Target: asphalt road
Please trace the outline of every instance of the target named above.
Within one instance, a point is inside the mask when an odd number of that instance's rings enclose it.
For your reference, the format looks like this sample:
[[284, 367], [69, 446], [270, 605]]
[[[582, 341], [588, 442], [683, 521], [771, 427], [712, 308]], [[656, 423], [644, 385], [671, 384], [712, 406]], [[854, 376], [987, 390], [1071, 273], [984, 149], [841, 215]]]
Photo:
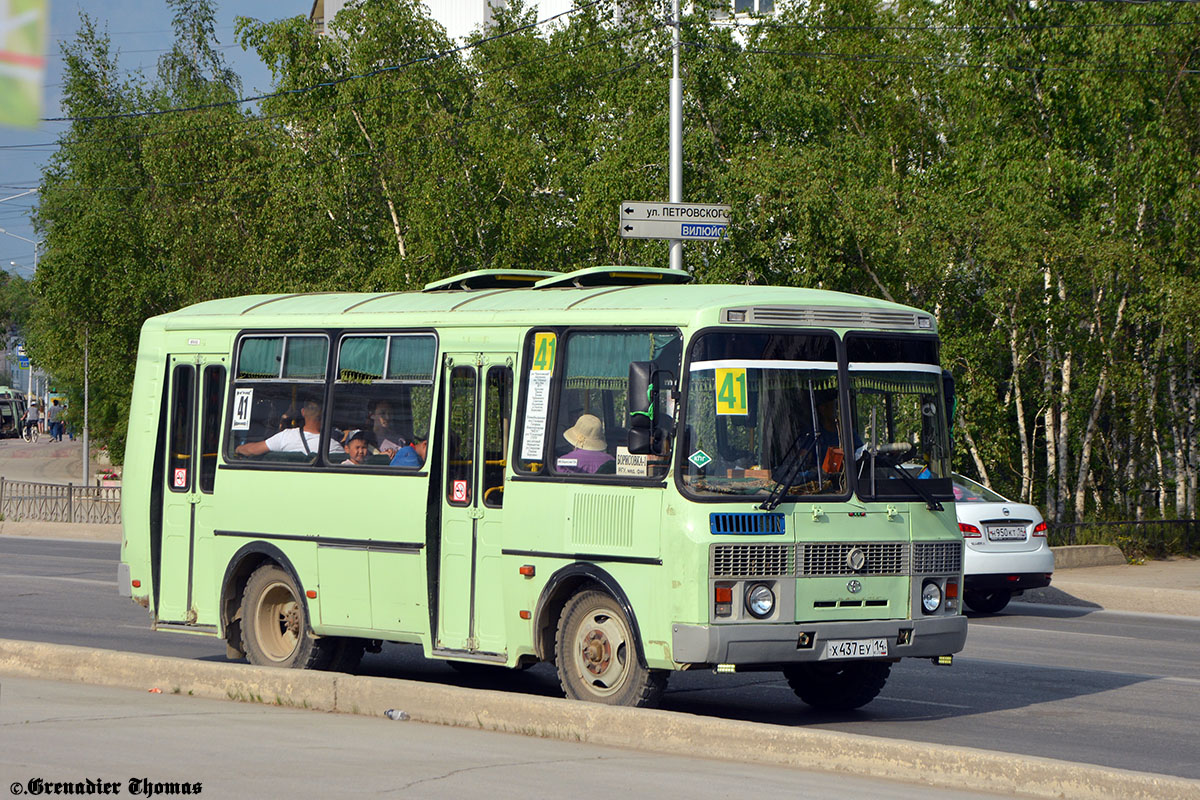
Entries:
[[[806, 709], [775, 672], [716, 676], [708, 672], [674, 673], [663, 708], [681, 712], [826, 729], [915, 741], [962, 745], [1200, 779], [1200, 619], [1015, 604], [1010, 612], [989, 618], [973, 618], [966, 649], [949, 668], [909, 660], [896, 665], [883, 695], [864, 709], [848, 714], [819, 714]], [[25, 539], [0, 540], [0, 637], [224, 661], [224, 643], [208, 638], [150, 631], [146, 611], [115, 595], [116, 544]], [[415, 646], [389, 646], [363, 660], [363, 673], [547, 695], [560, 693], [553, 669], [543, 664], [523, 672], [483, 667], [462, 674], [441, 663], [424, 660]]]

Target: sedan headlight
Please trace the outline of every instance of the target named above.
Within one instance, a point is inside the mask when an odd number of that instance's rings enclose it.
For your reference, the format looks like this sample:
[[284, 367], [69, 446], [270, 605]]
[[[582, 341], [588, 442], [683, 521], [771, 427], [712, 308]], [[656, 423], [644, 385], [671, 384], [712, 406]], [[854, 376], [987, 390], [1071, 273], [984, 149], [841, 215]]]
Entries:
[[754, 618], [762, 619], [770, 616], [773, 612], [775, 604], [775, 596], [771, 588], [767, 584], [758, 583], [751, 586], [748, 590], [745, 597], [746, 608]]
[[942, 591], [939, 585], [936, 581], [928, 581], [923, 585], [922, 594], [922, 605], [925, 613], [930, 614], [936, 612], [941, 605], [942, 601]]

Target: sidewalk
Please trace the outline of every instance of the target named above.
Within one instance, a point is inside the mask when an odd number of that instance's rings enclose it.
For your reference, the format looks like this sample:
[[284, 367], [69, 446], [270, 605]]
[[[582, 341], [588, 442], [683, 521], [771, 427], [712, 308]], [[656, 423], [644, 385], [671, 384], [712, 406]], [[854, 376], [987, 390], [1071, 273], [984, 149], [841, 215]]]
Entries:
[[1138, 565], [1128, 564], [1060, 569], [1055, 571], [1050, 587], [1027, 591], [1018, 601], [1136, 612], [1158, 613], [1200, 617], [1200, 558], [1178, 557]]

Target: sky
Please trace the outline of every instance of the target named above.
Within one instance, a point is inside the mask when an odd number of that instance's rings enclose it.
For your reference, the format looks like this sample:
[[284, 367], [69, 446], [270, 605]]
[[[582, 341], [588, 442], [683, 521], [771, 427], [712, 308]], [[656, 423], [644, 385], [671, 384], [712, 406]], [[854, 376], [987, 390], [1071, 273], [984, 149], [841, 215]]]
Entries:
[[[159, 58], [172, 43], [171, 13], [164, 0], [48, 0], [50, 12], [42, 118], [62, 117], [60, 104], [63, 75], [61, 45], [74, 39], [82, 13], [89, 16], [108, 34], [123, 70], [153, 76]], [[42, 168], [56, 148], [54, 143], [69, 123], [44, 123], [37, 129], [0, 128], [0, 228], [8, 234], [0, 234], [0, 268], [28, 278], [32, 276], [36, 237], [29, 214], [36, 201], [36, 194], [13, 197], [38, 185]], [[214, 0], [217, 9], [216, 36], [229, 66], [242, 77], [244, 96], [251, 96], [271, 87], [271, 74], [254, 52], [246, 53], [234, 41], [234, 17], [243, 16], [266, 20], [309, 14], [311, 0]]]

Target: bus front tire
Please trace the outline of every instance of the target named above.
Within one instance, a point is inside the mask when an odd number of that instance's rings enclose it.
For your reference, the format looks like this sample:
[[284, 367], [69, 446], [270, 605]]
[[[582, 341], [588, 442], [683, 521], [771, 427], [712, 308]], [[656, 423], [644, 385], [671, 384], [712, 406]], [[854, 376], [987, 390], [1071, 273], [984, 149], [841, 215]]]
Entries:
[[820, 662], [795, 664], [784, 668], [783, 673], [794, 693], [807, 705], [822, 711], [847, 711], [859, 708], [872, 701], [882, 690], [890, 673], [891, 663], [874, 661], [848, 661], [844, 662]]
[[327, 667], [335, 654], [336, 640], [316, 637], [310, 631], [306, 608], [296, 584], [287, 572], [275, 564], [268, 564], [260, 567], [251, 574], [243, 594], [241, 619], [242, 647], [252, 665], [307, 669], [321, 669]]
[[562, 687], [567, 698], [613, 705], [652, 707], [657, 705], [666, 687], [668, 672], [648, 669], [640, 663], [631, 625], [617, 602], [607, 594], [592, 589], [575, 594], [565, 606], [559, 621], [556, 638], [556, 665]]

